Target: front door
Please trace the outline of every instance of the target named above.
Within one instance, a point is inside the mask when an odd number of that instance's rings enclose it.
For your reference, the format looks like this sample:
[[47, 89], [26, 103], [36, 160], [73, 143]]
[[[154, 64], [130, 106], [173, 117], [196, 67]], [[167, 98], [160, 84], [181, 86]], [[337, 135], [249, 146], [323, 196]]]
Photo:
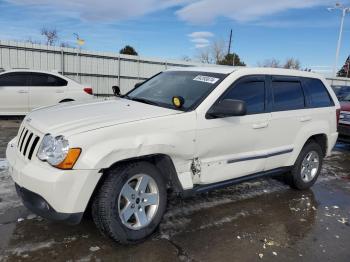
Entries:
[[7, 73], [0, 75], [0, 115], [24, 115], [28, 112], [29, 108], [28, 101], [29, 97], [28, 96], [29, 91], [28, 82], [28, 78], [29, 74], [24, 72], [10, 72], [12, 73]]
[[271, 115], [267, 109], [267, 92], [265, 76], [247, 76], [233, 83], [219, 99], [218, 101], [226, 99], [242, 100], [246, 102], [247, 108], [247, 115], [238, 117], [230, 117], [224, 118], [208, 119], [204, 116], [198, 116], [198, 122], [196, 138], [196, 155], [200, 162], [201, 170], [199, 176], [199, 183], [204, 184], [213, 183], [231, 179], [259, 172], [264, 170], [266, 158], [266, 153], [263, 149], [267, 143], [266, 139], [268, 135], [269, 123]]

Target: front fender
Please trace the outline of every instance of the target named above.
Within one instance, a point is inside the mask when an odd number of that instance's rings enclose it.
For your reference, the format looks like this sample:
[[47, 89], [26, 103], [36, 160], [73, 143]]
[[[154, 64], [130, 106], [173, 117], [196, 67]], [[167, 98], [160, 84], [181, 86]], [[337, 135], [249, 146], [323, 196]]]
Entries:
[[115, 163], [126, 159], [155, 154], [163, 154], [167, 155], [171, 158], [178, 173], [189, 171], [189, 163], [193, 158], [195, 146], [195, 112], [190, 112], [179, 114], [165, 117], [117, 125], [75, 135], [69, 139], [73, 141], [71, 146], [82, 147], [82, 153], [75, 167], [77, 169], [103, 169], [108, 168]]

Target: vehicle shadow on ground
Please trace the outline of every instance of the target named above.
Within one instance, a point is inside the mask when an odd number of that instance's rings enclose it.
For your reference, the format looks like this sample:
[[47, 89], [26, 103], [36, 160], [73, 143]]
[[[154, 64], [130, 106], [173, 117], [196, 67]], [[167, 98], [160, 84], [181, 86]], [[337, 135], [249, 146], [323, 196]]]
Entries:
[[335, 150], [344, 151], [350, 152], [350, 143], [348, 143], [338, 142], [335, 147]]
[[[301, 192], [292, 190], [274, 179], [268, 179], [243, 184], [201, 195], [189, 199], [173, 198], [169, 199], [169, 207], [159, 228], [153, 236], [140, 244], [132, 246], [124, 246], [114, 243], [99, 233], [91, 220], [87, 218], [78, 226], [73, 227], [51, 222], [37, 217], [29, 217], [20, 222], [6, 225], [9, 238], [2, 256], [8, 261], [28, 260], [45, 261], [76, 261], [103, 260], [126, 261], [188, 261], [192, 260], [209, 261], [222, 261], [236, 259], [240, 259], [240, 249], [250, 249], [255, 251], [245, 255], [245, 261], [257, 258], [257, 252], [264, 252], [266, 248], [278, 248], [293, 246], [306, 236], [315, 225], [318, 203], [312, 190]], [[220, 252], [220, 259], [216, 257]]]

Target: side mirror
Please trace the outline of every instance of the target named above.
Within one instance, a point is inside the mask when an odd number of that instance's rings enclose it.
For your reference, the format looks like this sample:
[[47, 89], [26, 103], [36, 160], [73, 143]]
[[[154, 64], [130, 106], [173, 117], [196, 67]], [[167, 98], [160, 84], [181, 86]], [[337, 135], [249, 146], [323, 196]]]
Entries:
[[112, 86], [113, 94], [116, 96], [120, 96], [120, 90], [119, 86]]
[[134, 87], [134, 88], [138, 88], [140, 86], [144, 83], [144, 81], [142, 82], [136, 83]]
[[215, 104], [208, 112], [206, 117], [210, 119], [215, 118], [221, 118], [237, 116], [243, 116], [247, 114], [246, 102], [239, 100], [225, 99]]

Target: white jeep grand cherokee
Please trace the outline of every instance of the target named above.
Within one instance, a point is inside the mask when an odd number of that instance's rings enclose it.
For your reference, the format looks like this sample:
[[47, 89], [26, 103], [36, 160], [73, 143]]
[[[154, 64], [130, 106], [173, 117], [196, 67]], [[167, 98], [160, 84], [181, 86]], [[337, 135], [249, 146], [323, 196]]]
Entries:
[[120, 98], [108, 101], [63, 104], [34, 111], [25, 118], [16, 137], [8, 144], [7, 155], [13, 179], [25, 206], [34, 212], [49, 219], [63, 221], [73, 224], [78, 223], [90, 203], [93, 218], [98, 228], [113, 239], [123, 243], [134, 243], [150, 235], [160, 223], [167, 204], [167, 192], [172, 191], [186, 196], [266, 175], [284, 174], [293, 188], [306, 189], [313, 185], [319, 175], [324, 157], [330, 153], [337, 140], [337, 120], [340, 106], [335, 94], [323, 78], [308, 72], [263, 68], [259, 69], [214, 67], [216, 68], [187, 68], [165, 71], [148, 80]]

